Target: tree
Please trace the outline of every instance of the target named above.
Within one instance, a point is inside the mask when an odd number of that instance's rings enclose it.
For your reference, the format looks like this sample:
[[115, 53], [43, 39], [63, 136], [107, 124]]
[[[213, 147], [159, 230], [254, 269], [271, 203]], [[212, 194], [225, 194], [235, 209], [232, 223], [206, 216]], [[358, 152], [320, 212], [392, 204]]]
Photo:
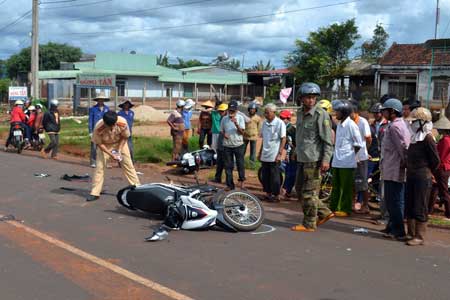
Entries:
[[200, 61], [196, 59], [192, 59], [185, 61], [184, 59], [177, 57], [178, 64], [171, 66], [177, 69], [187, 68], [201, 66], [207, 66], [207, 64]]
[[165, 67], [169, 67], [169, 58], [167, 52], [163, 55], [164, 54], [160, 54], [157, 58], [157, 64]]
[[299, 81], [313, 81], [322, 84], [326, 84], [337, 78], [342, 77], [344, 69], [349, 62], [348, 54], [350, 49], [352, 48], [359, 37], [358, 29], [353, 18], [345, 22], [333, 24], [328, 27], [319, 28], [318, 31], [310, 33], [306, 41], [296, 40], [296, 48], [285, 57], [285, 63], [294, 73]]
[[216, 64], [218, 67], [222, 67], [222, 68], [234, 71], [240, 71], [240, 69], [241, 65], [240, 60], [234, 58], [230, 60], [221, 61]]
[[10, 80], [7, 78], [2, 78], [4, 79], [0, 79], [0, 102], [1, 102], [8, 97], [8, 92], [10, 84]]
[[371, 40], [364, 42], [361, 47], [361, 58], [369, 62], [374, 62], [382, 56], [386, 50], [387, 46], [387, 42], [389, 35], [385, 30], [383, 26], [379, 24], [377, 24], [373, 32], [373, 36]]
[[273, 65], [271, 64], [271, 60], [267, 60], [269, 61], [265, 64], [262, 59], [261, 61], [257, 61], [256, 65], [252, 66], [251, 71], [266, 71], [273, 70], [275, 69]]
[[[66, 44], [61, 44], [49, 42], [48, 44], [39, 46], [39, 58], [40, 62], [39, 64], [40, 70], [52, 70], [59, 69], [60, 65], [60, 62], [78, 62], [82, 55], [82, 52], [80, 48], [71, 46]], [[7, 60], [6, 64], [7, 72], [10, 78], [16, 78], [19, 73], [25, 72], [26, 73], [31, 71], [31, 47], [22, 49], [18, 54], [13, 55]]]
[[0, 59], [0, 79], [6, 76], [6, 61]]

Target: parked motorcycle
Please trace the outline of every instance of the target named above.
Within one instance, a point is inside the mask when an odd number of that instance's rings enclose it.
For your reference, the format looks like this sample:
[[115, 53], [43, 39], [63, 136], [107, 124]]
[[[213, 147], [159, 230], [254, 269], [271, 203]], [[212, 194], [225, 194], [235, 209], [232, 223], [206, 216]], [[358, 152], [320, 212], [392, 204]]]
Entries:
[[216, 165], [217, 159], [217, 155], [215, 151], [208, 146], [206, 144], [202, 149], [187, 153], [183, 154], [180, 160], [168, 162], [166, 165], [169, 166], [174, 166], [180, 168], [184, 174], [192, 173], [197, 170], [203, 168], [207, 168]]
[[119, 191], [117, 195], [118, 202], [125, 207], [132, 210], [138, 210], [165, 217], [163, 224], [148, 237], [146, 241], [158, 241], [166, 238], [170, 230], [183, 229], [189, 230], [194, 229], [206, 229], [217, 225], [231, 232], [256, 230], [262, 223], [264, 219], [264, 208], [257, 197], [245, 191], [232, 191], [226, 192], [210, 185], [202, 185], [184, 186], [160, 183], [151, 183], [138, 186], [129, 186]]
[[20, 154], [21, 153], [23, 149], [25, 144], [24, 139], [24, 134], [25, 130], [20, 123], [14, 123], [12, 124], [13, 128], [12, 131], [12, 135], [10, 138], [10, 144], [12, 144], [16, 149], [18, 154]]
[[33, 150], [38, 151], [42, 150], [42, 149], [45, 144], [45, 134], [43, 129], [42, 129], [37, 133], [33, 133], [32, 136], [30, 143]]

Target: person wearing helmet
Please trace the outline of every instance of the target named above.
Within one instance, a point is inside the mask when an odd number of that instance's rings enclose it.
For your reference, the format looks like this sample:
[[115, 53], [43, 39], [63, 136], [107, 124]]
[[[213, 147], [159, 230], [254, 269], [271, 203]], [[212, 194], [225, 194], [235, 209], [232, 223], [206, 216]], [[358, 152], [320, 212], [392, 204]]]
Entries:
[[319, 101], [319, 106], [330, 114], [331, 114], [332, 110], [332, 105], [330, 101], [326, 99], [323, 99]]
[[199, 118], [199, 125], [197, 133], [199, 136], [199, 144], [200, 150], [204, 145], [205, 140], [206, 138], [207, 145], [210, 146], [212, 145], [212, 111], [214, 107], [214, 105], [212, 101], [209, 100], [205, 102], [201, 104], [201, 105], [203, 109], [200, 113]]
[[34, 132], [34, 124], [36, 117], [36, 107], [34, 105], [30, 105], [28, 109], [29, 113], [29, 117], [27, 121], [27, 125], [31, 128], [32, 132]]
[[403, 108], [400, 100], [394, 98], [390, 98], [383, 103], [382, 111], [384, 118], [390, 122], [384, 134], [381, 146], [381, 173], [383, 177], [384, 185], [384, 196], [386, 205], [389, 215], [389, 221], [386, 227], [383, 231], [386, 238], [401, 240], [405, 240], [406, 236], [403, 222], [404, 218], [404, 192], [406, 176], [407, 150], [409, 146], [411, 134], [406, 124], [401, 116]]
[[122, 117], [126, 120], [129, 128], [130, 133], [130, 137], [128, 139], [128, 145], [132, 161], [134, 162], [134, 146], [133, 141], [132, 130], [134, 122], [135, 113], [134, 112], [134, 111], [130, 109], [135, 106], [131, 101], [130, 99], [125, 99], [122, 103], [117, 106], [121, 109], [117, 114]]
[[50, 106], [49, 110], [44, 114], [42, 124], [49, 137], [50, 141], [49, 145], [44, 149], [41, 150], [41, 156], [46, 159], [48, 155], [51, 151], [51, 159], [57, 159], [59, 141], [60, 123], [60, 115], [58, 109], [58, 100], [54, 99], [50, 101]]
[[116, 112], [112, 111], [107, 111], [96, 125], [93, 132], [92, 139], [97, 146], [97, 154], [98, 162], [93, 176], [91, 192], [85, 201], [94, 201], [99, 199], [103, 186], [105, 169], [107, 165], [107, 161], [111, 159], [119, 163], [123, 174], [130, 186], [139, 186], [140, 182], [132, 161], [128, 146], [128, 139], [130, 135], [128, 124], [125, 118], [118, 116]]
[[326, 172], [330, 166], [330, 162], [333, 150], [330, 118], [327, 112], [317, 105], [317, 99], [320, 94], [320, 89], [318, 85], [314, 83], [303, 83], [299, 88], [297, 95], [299, 95], [298, 102], [301, 106], [297, 113], [296, 134], [296, 154], [298, 163], [298, 167], [296, 181], [296, 189], [299, 200], [303, 206], [304, 218], [302, 224], [291, 227], [292, 231], [311, 232], [316, 230], [317, 226], [322, 224], [335, 216], [322, 202], [319, 197], [321, 178], [321, 172]]
[[262, 124], [261, 117], [257, 115], [258, 108], [256, 102], [251, 102], [248, 106], [248, 116], [249, 120], [246, 123], [246, 128], [244, 134], [244, 138], [245, 150], [248, 146], [250, 143], [250, 161], [255, 163], [256, 159], [256, 144]]
[[[108, 106], [104, 103], [110, 100], [103, 91], [92, 100], [97, 103], [89, 109], [88, 125], [89, 135], [92, 138], [93, 131], [96, 125], [102, 118], [104, 114], [110, 110]], [[95, 144], [91, 142], [90, 153], [90, 166], [94, 169], [96, 166], [96, 153], [97, 153]]]
[[286, 109], [281, 111], [279, 117], [284, 123], [286, 127], [286, 143], [285, 150], [286, 148], [285, 169], [285, 178], [282, 189], [285, 198], [289, 199], [295, 183], [297, 168], [297, 162], [295, 153], [296, 149], [296, 130], [295, 126], [291, 123], [292, 113], [290, 110]]
[[[222, 181], [222, 176], [224, 168], [224, 150], [223, 141], [224, 137], [222, 132], [220, 130], [220, 125], [219, 127], [219, 131], [216, 148], [217, 157], [216, 164], [216, 168], [215, 177], [213, 181], [217, 183], [221, 183]], [[219, 121], [221, 121], [227, 114], [228, 108], [228, 104], [222, 103], [221, 104], [217, 106], [217, 113], [218, 111], [220, 117]]]
[[339, 122], [336, 131], [336, 139], [332, 165], [332, 174], [333, 178], [332, 187], [332, 192], [330, 198], [330, 209], [334, 212], [337, 217], [348, 217], [352, 211], [354, 180], [354, 176], [357, 165], [357, 154], [364, 146], [359, 128], [350, 116], [355, 111], [353, 106], [349, 101], [343, 100], [335, 103], [333, 109], [336, 113], [336, 117]]
[[[369, 110], [369, 112], [372, 116], [373, 121], [371, 122], [370, 127], [372, 142], [369, 147], [368, 152], [369, 156], [368, 171], [368, 177], [375, 173], [379, 170], [381, 147], [381, 142], [384, 130], [385, 130], [388, 124], [387, 120], [383, 116], [381, 112], [382, 107], [382, 103], [375, 103]], [[379, 220], [387, 218], [387, 214], [384, 203], [382, 189], [382, 181], [380, 177], [379, 185], [374, 186], [376, 190], [377, 194], [377, 199], [380, 200], [380, 206], [381, 214], [373, 218]]]
[[182, 146], [182, 142], [185, 128], [184, 125], [184, 120], [182, 115], [183, 109], [186, 104], [184, 100], [178, 100], [176, 104], [176, 109], [168, 116], [167, 122], [170, 127], [170, 133], [172, 137], [173, 144], [172, 151], [172, 160], [175, 161], [179, 159], [181, 154]]
[[439, 195], [440, 201], [444, 203], [445, 213], [445, 217], [450, 221], [450, 196], [448, 188], [448, 183], [450, 176], [450, 122], [445, 115], [445, 109], [442, 109], [440, 113], [440, 117], [438, 121], [433, 124], [434, 129], [437, 129], [441, 137], [437, 145], [437, 149], [440, 157], [440, 167], [433, 173], [435, 180], [431, 193], [428, 211], [431, 215], [434, 211], [434, 206], [437, 200], [437, 196]]
[[43, 132], [43, 127], [42, 123], [44, 114], [42, 104], [36, 104], [36, 116], [33, 127], [34, 127], [34, 134], [38, 134]]
[[27, 124], [27, 122], [28, 116], [25, 114], [23, 109], [24, 103], [22, 100], [16, 100], [14, 104], [14, 106], [10, 114], [11, 115], [10, 120], [10, 133], [7, 139], [5, 146], [5, 150], [7, 149], [9, 145], [12, 138], [13, 133], [13, 129], [16, 124], [18, 124], [24, 129], [25, 141], [25, 142], [27, 146], [30, 144], [29, 141], [31, 137], [30, 127]]
[[225, 168], [227, 189], [231, 190], [235, 189], [235, 186], [233, 178], [233, 172], [235, 163], [237, 166], [239, 177], [238, 181], [239, 181], [242, 189], [245, 178], [245, 170], [244, 163], [245, 147], [243, 139], [243, 135], [246, 127], [245, 121], [242, 115], [238, 114], [238, 105], [237, 101], [233, 100], [229, 102], [228, 111], [228, 115], [223, 118], [221, 122], [221, 131], [223, 134], [223, 139]]
[[192, 126], [191, 121], [193, 113], [193, 110], [195, 103], [192, 99], [187, 99], [184, 107], [182, 113], [185, 128], [182, 142], [182, 146], [183, 152], [188, 152], [189, 150], [189, 140], [192, 135]]
[[[363, 145], [356, 155], [357, 165], [355, 172], [355, 202], [354, 212], [360, 214], [370, 214], [369, 206], [368, 177], [369, 156], [368, 149], [372, 142], [372, 136], [369, 123], [367, 119], [359, 115], [359, 103], [356, 101], [352, 101], [351, 103], [353, 110], [350, 116], [353, 121], [355, 122], [359, 129], [362, 139]], [[362, 206], [360, 203], [362, 197]]]
[[411, 113], [411, 121], [412, 119], [411, 129], [412, 133], [411, 142], [407, 152], [407, 168], [405, 200], [405, 216], [407, 220], [408, 236], [407, 244], [411, 246], [423, 245], [424, 243], [428, 218], [428, 205], [430, 193], [432, 185], [432, 173], [436, 171], [440, 164], [439, 154], [432, 133], [433, 126], [431, 113], [427, 108], [420, 107], [415, 109]]

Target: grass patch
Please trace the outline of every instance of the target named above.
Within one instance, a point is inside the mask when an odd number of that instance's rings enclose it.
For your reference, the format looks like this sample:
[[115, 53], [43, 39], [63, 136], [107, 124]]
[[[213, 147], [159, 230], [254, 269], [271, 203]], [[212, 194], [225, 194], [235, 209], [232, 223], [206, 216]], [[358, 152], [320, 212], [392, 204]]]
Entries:
[[433, 225], [443, 226], [448, 227], [450, 228], [450, 220], [442, 218], [432, 216], [430, 217], [429, 218], [429, 223]]

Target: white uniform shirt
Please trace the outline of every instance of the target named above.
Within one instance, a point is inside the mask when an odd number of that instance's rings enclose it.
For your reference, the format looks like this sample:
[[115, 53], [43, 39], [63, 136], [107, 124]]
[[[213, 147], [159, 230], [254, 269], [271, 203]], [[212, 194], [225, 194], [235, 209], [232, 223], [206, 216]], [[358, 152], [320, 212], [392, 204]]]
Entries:
[[357, 165], [355, 152], [353, 147], [362, 147], [363, 143], [359, 129], [355, 122], [348, 116], [344, 121], [339, 123], [337, 127], [336, 134], [336, 140], [334, 154], [332, 162], [332, 167], [337, 168], [356, 168]]
[[281, 140], [286, 137], [286, 127], [283, 121], [276, 116], [270, 123], [266, 119], [263, 123], [260, 136], [263, 138], [262, 144], [261, 161], [264, 162], [275, 162], [275, 161], [280, 149]]
[[366, 141], [366, 137], [371, 137], [371, 132], [369, 122], [363, 117], [359, 116], [359, 119], [357, 125], [359, 129], [362, 140], [363, 146], [357, 154], [356, 159], [357, 157], [357, 161], [364, 161], [369, 159], [368, 151]]

